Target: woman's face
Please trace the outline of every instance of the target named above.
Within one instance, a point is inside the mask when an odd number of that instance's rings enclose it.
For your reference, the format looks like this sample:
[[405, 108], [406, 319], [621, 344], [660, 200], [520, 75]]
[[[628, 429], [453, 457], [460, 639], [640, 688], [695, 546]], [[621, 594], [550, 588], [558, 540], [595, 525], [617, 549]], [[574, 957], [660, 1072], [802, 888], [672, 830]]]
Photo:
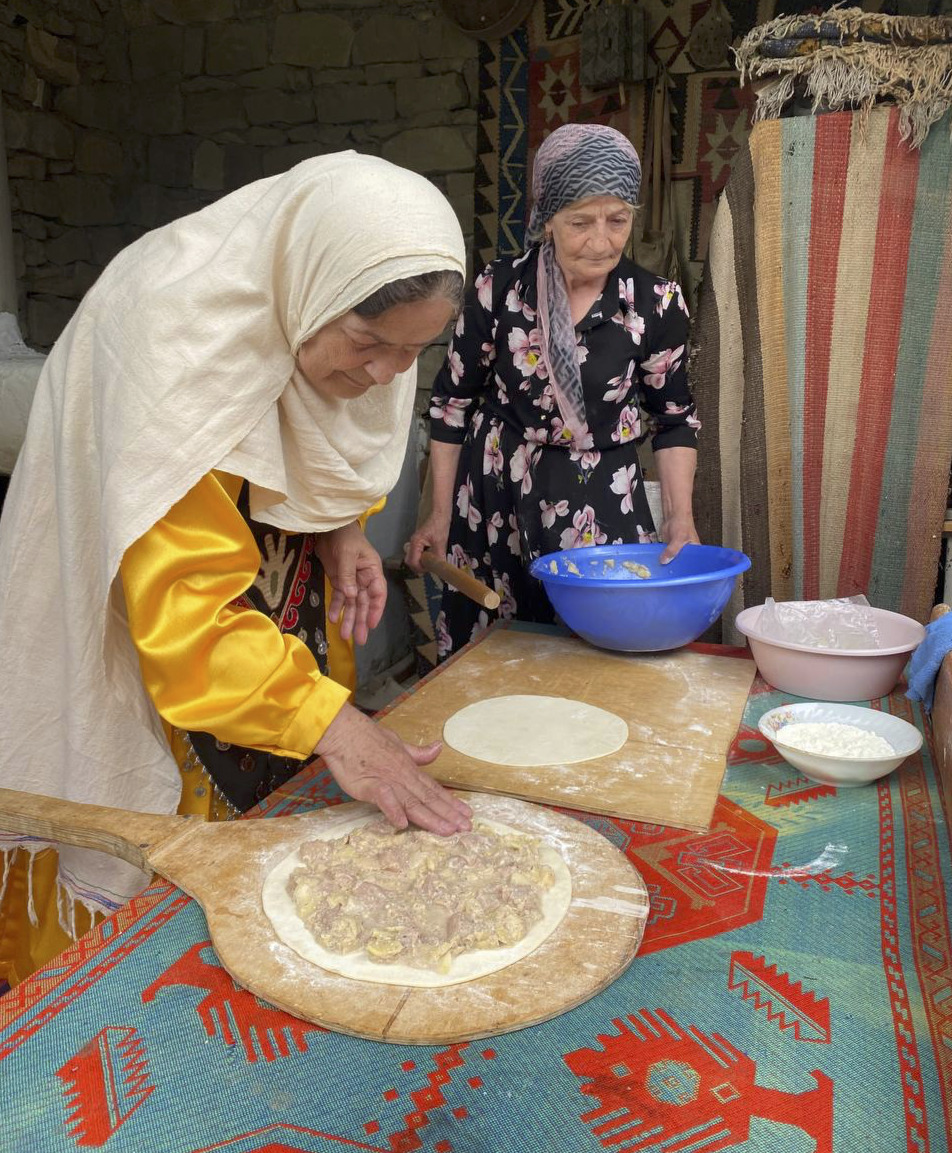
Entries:
[[352, 399], [362, 395], [375, 385], [388, 385], [397, 374], [407, 370], [425, 347], [438, 338], [454, 315], [454, 308], [444, 297], [436, 297], [429, 300], [394, 306], [376, 317], [365, 318], [352, 311], [343, 315], [322, 328], [300, 346], [297, 356], [298, 367], [317, 393], [326, 399]]
[[631, 232], [633, 217], [633, 207], [615, 196], [595, 196], [574, 203], [554, 214], [546, 226], [546, 232], [551, 234], [555, 248], [556, 258], [569, 284], [602, 281], [615, 266], [622, 254]]

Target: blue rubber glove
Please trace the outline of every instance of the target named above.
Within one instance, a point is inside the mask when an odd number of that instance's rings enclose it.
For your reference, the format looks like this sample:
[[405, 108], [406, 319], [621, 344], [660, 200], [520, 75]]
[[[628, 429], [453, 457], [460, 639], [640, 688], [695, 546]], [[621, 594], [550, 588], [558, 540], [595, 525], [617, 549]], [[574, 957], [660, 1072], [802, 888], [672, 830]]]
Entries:
[[912, 654], [907, 669], [907, 676], [909, 687], [906, 696], [911, 699], [922, 701], [926, 710], [931, 711], [935, 686], [935, 680], [943, 659], [948, 652], [952, 651], [952, 611], [926, 625], [926, 636]]

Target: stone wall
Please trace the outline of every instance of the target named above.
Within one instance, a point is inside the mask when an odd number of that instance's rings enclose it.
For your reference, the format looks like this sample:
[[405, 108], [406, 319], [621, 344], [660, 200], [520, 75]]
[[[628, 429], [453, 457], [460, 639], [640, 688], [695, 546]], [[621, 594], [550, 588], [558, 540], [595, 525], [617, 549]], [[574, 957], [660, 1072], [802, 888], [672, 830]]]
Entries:
[[279, 172], [309, 156], [350, 148], [381, 156], [429, 176], [449, 196], [469, 239], [472, 230], [477, 88], [477, 44], [444, 19], [434, 0], [323, 2], [319, 0], [55, 0], [1, 0], [0, 5], [0, 70], [22, 331], [29, 345], [48, 349], [107, 260], [141, 233], [193, 210], [250, 181]]

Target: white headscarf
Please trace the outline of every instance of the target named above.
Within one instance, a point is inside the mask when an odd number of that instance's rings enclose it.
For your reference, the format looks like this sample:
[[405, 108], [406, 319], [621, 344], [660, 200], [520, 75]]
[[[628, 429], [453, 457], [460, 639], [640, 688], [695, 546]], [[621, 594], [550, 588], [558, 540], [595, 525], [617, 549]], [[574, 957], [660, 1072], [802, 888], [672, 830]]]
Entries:
[[[115, 257], [92, 288], [49, 355], [38, 383], [25, 442], [11, 482], [0, 529], [0, 784], [9, 788], [147, 812], [175, 812], [180, 791], [179, 774], [144, 686], [128, 629], [118, 570], [123, 554], [208, 472], [217, 467], [250, 480], [252, 515], [285, 530], [324, 531], [350, 522], [393, 487], [401, 469], [412, 411], [416, 368], [354, 400], [321, 400], [296, 368], [294, 356], [304, 340], [393, 280], [442, 269], [465, 270], [464, 243], [456, 217], [442, 194], [427, 179], [375, 158], [348, 152], [306, 161], [283, 175], [258, 181], [140, 239]], [[70, 894], [102, 909], [120, 903], [145, 882], [142, 873], [97, 854], [63, 849], [60, 876]], [[0, 835], [0, 850], [23, 841]]]

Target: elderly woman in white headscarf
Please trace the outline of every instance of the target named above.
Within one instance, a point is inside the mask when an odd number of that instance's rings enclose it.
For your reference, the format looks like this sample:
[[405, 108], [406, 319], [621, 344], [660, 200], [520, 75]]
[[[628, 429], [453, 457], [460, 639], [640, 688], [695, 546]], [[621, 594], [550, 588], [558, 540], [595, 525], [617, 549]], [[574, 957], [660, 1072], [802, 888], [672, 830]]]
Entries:
[[[698, 542], [691, 509], [698, 423], [686, 376], [688, 314], [680, 287], [635, 265], [623, 255], [631, 230], [642, 177], [638, 156], [629, 140], [609, 126], [565, 125], [548, 136], [538, 150], [533, 171], [533, 206], [523, 255], [493, 260], [478, 277], [457, 324], [444, 366], [434, 382], [430, 406], [432, 512], [411, 539], [406, 558], [416, 568], [424, 549], [431, 549], [495, 589], [501, 600], [496, 616], [551, 623], [554, 614], [540, 584], [528, 576], [528, 561], [542, 554], [579, 546], [664, 539], [661, 563], [668, 563], [687, 542]], [[436, 625], [438, 654], [445, 658], [487, 627], [493, 615], [447, 585]], [[663, 524], [655, 526], [647, 500], [637, 450], [642, 433], [640, 408], [647, 413], [662, 496]]]
[[[362, 522], [398, 480], [411, 421], [417, 355], [457, 314], [462, 297], [465, 245], [446, 198], [426, 179], [371, 157], [345, 153], [306, 161], [285, 174], [257, 182], [138, 240], [110, 264], [84, 300], [46, 362], [0, 524], [0, 784], [9, 788], [145, 812], [199, 812], [216, 819], [248, 808], [317, 753], [348, 795], [376, 803], [396, 827], [417, 824], [443, 835], [469, 827], [469, 809], [422, 771], [440, 749], [409, 747], [347, 703], [354, 667], [347, 640], [363, 641], [382, 613], [386, 587], [379, 558], [363, 535]], [[0, 912], [0, 978], [19, 980], [89, 924], [90, 915], [115, 908], [146, 883], [144, 874], [101, 854], [63, 847], [57, 855], [40, 841], [0, 833], [4, 865]]]

